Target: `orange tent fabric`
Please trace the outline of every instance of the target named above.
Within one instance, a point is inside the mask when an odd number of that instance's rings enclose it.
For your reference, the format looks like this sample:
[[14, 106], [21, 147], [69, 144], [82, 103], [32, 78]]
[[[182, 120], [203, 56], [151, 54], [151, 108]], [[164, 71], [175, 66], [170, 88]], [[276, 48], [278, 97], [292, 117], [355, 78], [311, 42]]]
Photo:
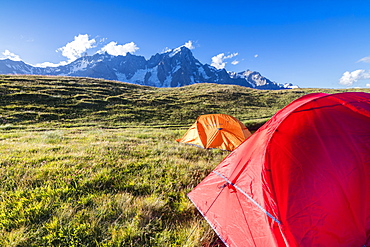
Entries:
[[175, 140], [178, 142], [194, 145], [207, 149], [210, 148], [217, 148], [225, 150], [232, 151], [251, 135], [250, 131], [246, 127], [246, 126], [237, 119], [229, 115], [223, 114], [206, 114], [198, 117], [195, 123], [193, 124], [182, 138]]

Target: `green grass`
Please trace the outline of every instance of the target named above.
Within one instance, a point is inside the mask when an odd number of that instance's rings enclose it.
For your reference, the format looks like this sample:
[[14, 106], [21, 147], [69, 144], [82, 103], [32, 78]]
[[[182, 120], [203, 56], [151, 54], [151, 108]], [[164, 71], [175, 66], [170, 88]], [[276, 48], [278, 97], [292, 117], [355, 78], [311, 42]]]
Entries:
[[[267, 90], [257, 90], [249, 88], [231, 85], [199, 84], [178, 88], [157, 88], [141, 86], [126, 83], [86, 78], [63, 77], [27, 76], [0, 75], [0, 124], [14, 124], [18, 126], [31, 125], [43, 126], [72, 127], [84, 125], [116, 126], [121, 127], [144, 126], [189, 126], [200, 114], [220, 113], [229, 114], [246, 123], [251, 129], [262, 124], [280, 109], [295, 99], [308, 93], [317, 92], [325, 92], [332, 93], [350, 90], [318, 89], [302, 89], [271, 91]], [[362, 89], [350, 89], [353, 91]]]
[[0, 202], [0, 246], [221, 246], [217, 237], [186, 196], [229, 152], [218, 150], [205, 150], [177, 143], [175, 139], [181, 137], [199, 114], [222, 113], [234, 115], [254, 131], [279, 110], [296, 98], [311, 92], [340, 92], [345, 90], [321, 89], [308, 89], [273, 91], [262, 91], [230, 85], [200, 84], [179, 88], [152, 88], [117, 82], [84, 78], [25, 76], [0, 76]]
[[5, 130], [0, 132], [1, 145], [0, 150], [0, 172], [2, 185], [0, 195], [0, 246], [199, 246], [203, 243], [214, 241], [208, 226], [203, 222], [185, 195], [220, 162], [227, 153], [219, 150], [205, 150], [175, 143], [174, 139], [180, 136], [183, 132], [174, 129], [148, 128], [103, 129], [99, 128], [70, 128], [54, 130]]

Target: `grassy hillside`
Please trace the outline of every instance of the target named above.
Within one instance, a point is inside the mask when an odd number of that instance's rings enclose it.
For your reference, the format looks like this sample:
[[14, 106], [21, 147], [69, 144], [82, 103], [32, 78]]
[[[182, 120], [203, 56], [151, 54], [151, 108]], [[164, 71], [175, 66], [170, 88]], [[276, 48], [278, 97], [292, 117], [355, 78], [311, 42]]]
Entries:
[[199, 84], [178, 88], [157, 88], [141, 86], [126, 83], [86, 78], [59, 77], [23, 76], [0, 76], [0, 123], [4, 124], [19, 125], [37, 124], [50, 126], [50, 124], [64, 127], [87, 124], [106, 126], [166, 126], [170, 125], [177, 126], [186, 126], [194, 121], [200, 114], [217, 113], [223, 113], [233, 115], [252, 128], [254, 124], [260, 123], [271, 117], [275, 112], [302, 95], [313, 92], [339, 92], [344, 90], [303, 89], [291, 90], [269, 91], [256, 90], [244, 87], [228, 85], [206, 84]]
[[199, 114], [224, 113], [235, 116], [252, 129], [256, 129], [275, 113], [293, 100], [307, 93], [319, 91], [333, 93], [341, 90], [327, 90], [307, 89], [276, 91], [260, 91], [231, 85], [200, 84], [179, 88], [153, 88], [96, 79], [29, 76], [0, 76], [0, 181], [2, 185], [0, 189], [0, 246], [189, 246], [221, 246], [215, 234], [185, 195], [200, 182], [229, 152], [218, 150], [204, 150], [191, 146], [178, 144], [175, 139], [181, 137]]

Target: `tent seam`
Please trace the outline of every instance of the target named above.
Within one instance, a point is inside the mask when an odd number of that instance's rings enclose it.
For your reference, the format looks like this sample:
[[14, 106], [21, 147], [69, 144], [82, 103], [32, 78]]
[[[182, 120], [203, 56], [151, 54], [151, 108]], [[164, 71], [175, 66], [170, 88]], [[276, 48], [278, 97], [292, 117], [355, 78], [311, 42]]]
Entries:
[[269, 217], [273, 220], [280, 225], [282, 223], [272, 215], [257, 202], [249, 195], [238, 186], [237, 185], [233, 183], [224, 176], [221, 174], [215, 171], [212, 172], [214, 173], [222, 178], [229, 184], [236, 188], [238, 190], [244, 195], [259, 208], [263, 212]]
[[[222, 237], [216, 229], [212, 223], [207, 217], [205, 213], [204, 215], [203, 213], [194, 202], [188, 195], [188, 197], [189, 199], [197, 209], [200, 213], [206, 220], [207, 222], [216, 233], [217, 235], [226, 246], [226, 247], [230, 247], [229, 246], [227, 243]], [[219, 194], [214, 201], [217, 200], [218, 196], [221, 194], [223, 190], [221, 190]], [[207, 213], [212, 206], [213, 205], [211, 205], [206, 212]]]

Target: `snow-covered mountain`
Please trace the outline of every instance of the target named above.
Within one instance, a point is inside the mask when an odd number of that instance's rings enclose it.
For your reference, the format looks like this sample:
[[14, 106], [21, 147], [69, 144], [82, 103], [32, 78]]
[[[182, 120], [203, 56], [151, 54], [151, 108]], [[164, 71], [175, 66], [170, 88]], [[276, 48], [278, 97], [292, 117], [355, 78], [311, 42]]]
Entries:
[[0, 60], [0, 74], [28, 74], [70, 76], [101, 78], [111, 80], [115, 80], [137, 84], [159, 87], [178, 87], [198, 83], [213, 83], [238, 85], [260, 89], [280, 89], [297, 87], [290, 84], [282, 85], [263, 77], [260, 73], [247, 70], [239, 73], [233, 72], [228, 72], [224, 69], [218, 69], [207, 64], [200, 63], [193, 55], [190, 49], [184, 47], [180, 47], [164, 53], [156, 54], [147, 60], [142, 56], [133, 55], [129, 53], [125, 56], [114, 56], [106, 53], [89, 56], [84, 56], [66, 65], [57, 67], [48, 67], [44, 68], [31, 66], [21, 61], [13, 61], [8, 59]]

